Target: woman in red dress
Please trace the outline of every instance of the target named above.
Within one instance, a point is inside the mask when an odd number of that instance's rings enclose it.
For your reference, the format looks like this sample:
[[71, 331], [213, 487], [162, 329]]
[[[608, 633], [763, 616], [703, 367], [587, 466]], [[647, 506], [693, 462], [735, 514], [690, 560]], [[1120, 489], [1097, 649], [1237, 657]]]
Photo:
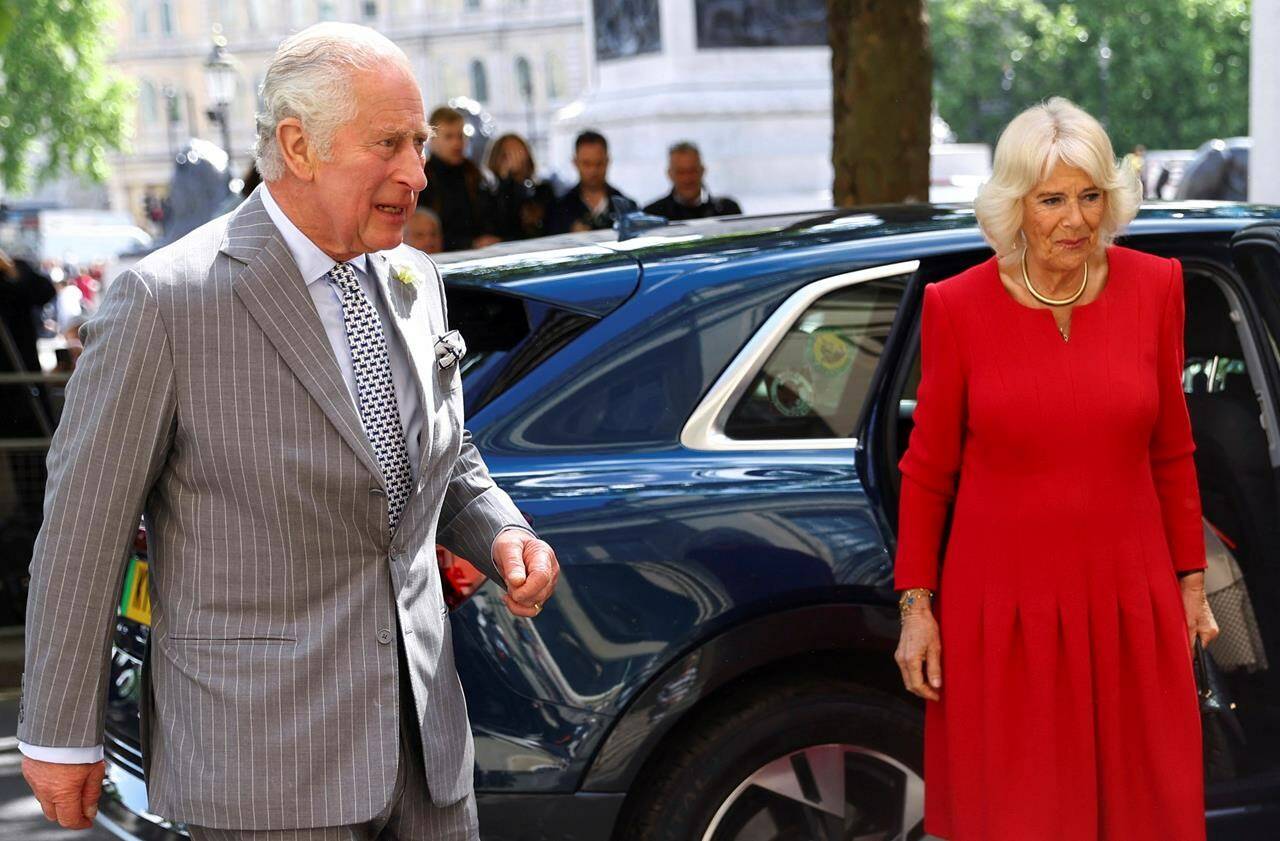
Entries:
[[896, 581], [904, 621], [896, 658], [908, 689], [926, 699], [926, 831], [954, 841], [1202, 841], [1205, 836], [1200, 727], [1190, 655], [1192, 637], [1208, 642], [1218, 633], [1203, 590], [1204, 546], [1191, 433], [1183, 390], [1183, 278], [1179, 263], [1110, 244], [1135, 214], [1140, 195], [1132, 172], [1117, 166], [1110, 141], [1096, 119], [1057, 97], [1020, 114], [997, 144], [993, 177], [974, 203], [978, 221], [997, 256], [924, 291], [921, 380], [910, 447], [904, 457]]

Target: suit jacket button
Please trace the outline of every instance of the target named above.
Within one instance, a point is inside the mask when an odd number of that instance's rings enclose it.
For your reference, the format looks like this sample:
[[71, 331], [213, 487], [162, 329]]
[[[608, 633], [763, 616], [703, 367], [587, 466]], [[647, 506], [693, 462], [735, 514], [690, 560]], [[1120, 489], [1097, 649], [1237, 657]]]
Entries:
[[377, 634], [377, 639], [380, 644], [387, 645], [392, 641], [393, 635], [391, 631], [387, 629], [380, 629]]

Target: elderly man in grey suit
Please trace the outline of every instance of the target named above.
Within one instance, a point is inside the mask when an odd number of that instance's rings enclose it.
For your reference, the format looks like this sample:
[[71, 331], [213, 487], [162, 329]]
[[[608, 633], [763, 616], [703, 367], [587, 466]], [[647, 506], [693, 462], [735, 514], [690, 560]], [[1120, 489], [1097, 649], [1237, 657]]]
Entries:
[[532, 618], [554, 589], [559, 567], [550, 548], [530, 531], [507, 495], [494, 484], [463, 427], [458, 336], [448, 330], [443, 284], [428, 257], [401, 245], [401, 229], [424, 185], [423, 148], [429, 136], [421, 94], [402, 51], [363, 26], [321, 23], [282, 42], [264, 81], [256, 158], [265, 182], [238, 210], [148, 257], [117, 279], [83, 333], [85, 347], [49, 457], [46, 517], [33, 560], [20, 738], [25, 773], [48, 817], [71, 829], [90, 825], [102, 776], [101, 751], [109, 630], [124, 557], [142, 512], [148, 527], [154, 616], [143, 726], [152, 809], [189, 825], [195, 837], [476, 839], [472, 745], [434, 550], [439, 541], [505, 586], [508, 610]]

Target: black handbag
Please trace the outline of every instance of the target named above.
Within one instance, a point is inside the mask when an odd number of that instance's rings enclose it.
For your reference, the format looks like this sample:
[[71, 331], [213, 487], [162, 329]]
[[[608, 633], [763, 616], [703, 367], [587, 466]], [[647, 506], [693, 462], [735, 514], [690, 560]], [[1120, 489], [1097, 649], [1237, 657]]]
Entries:
[[1245, 742], [1245, 734], [1236, 714], [1236, 705], [1231, 701], [1218, 671], [1198, 637], [1193, 642], [1193, 664], [1202, 728], [1205, 773], [1206, 781], [1217, 781], [1233, 779], [1237, 776], [1237, 754]]

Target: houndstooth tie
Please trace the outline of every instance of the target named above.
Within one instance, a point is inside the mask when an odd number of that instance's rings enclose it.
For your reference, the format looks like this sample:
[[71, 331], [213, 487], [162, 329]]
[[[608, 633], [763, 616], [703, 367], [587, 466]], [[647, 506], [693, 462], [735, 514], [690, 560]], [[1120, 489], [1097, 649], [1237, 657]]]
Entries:
[[365, 432], [373, 447], [387, 487], [389, 523], [394, 530], [409, 496], [412, 483], [407, 445], [394, 387], [386, 340], [380, 319], [372, 303], [360, 286], [352, 267], [346, 263], [339, 263], [327, 274], [339, 291], [345, 326], [357, 388], [360, 415]]

